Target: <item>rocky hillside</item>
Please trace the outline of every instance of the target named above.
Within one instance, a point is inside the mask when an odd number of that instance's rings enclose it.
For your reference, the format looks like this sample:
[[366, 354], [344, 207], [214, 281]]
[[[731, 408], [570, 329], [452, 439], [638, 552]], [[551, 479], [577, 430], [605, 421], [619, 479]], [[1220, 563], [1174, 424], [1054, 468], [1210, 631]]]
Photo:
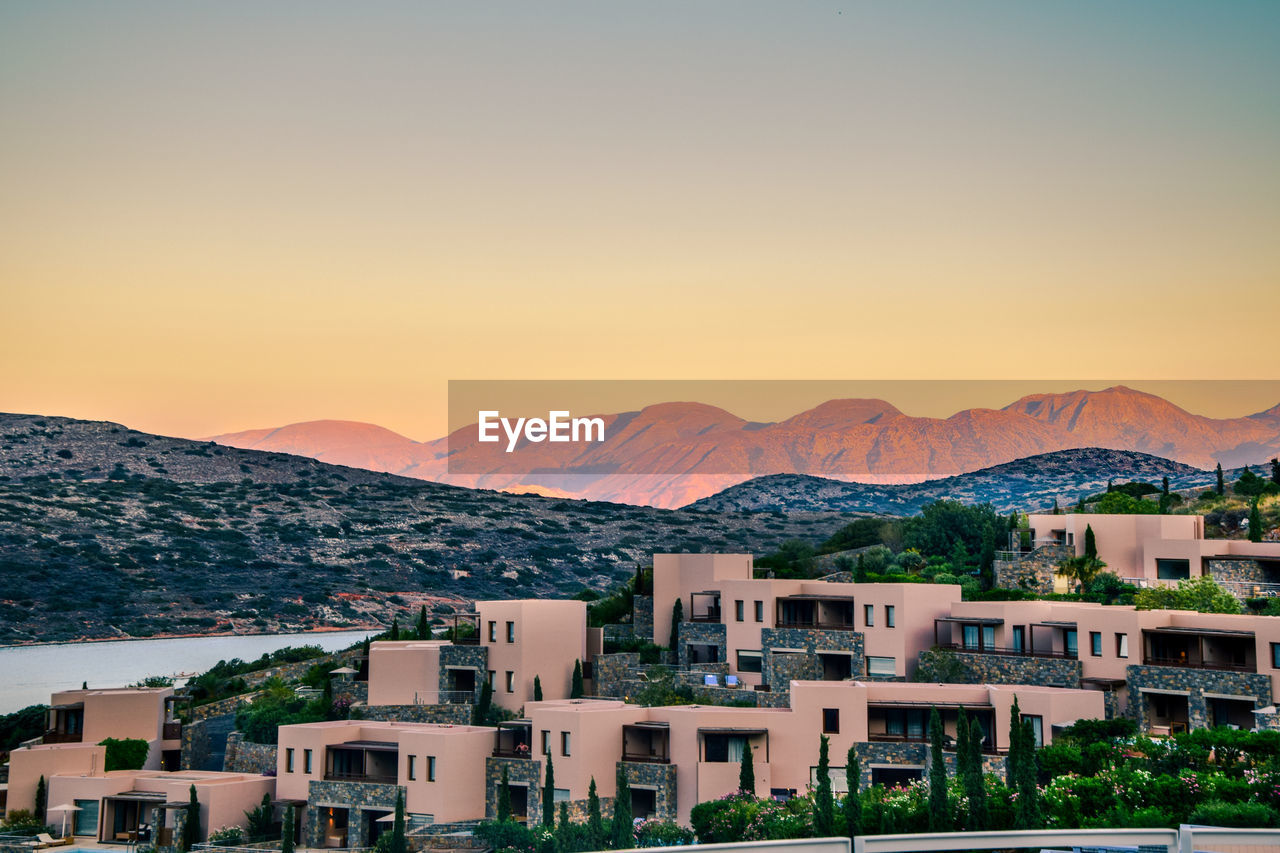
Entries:
[[930, 501], [947, 498], [969, 503], [989, 503], [1002, 512], [1050, 507], [1056, 498], [1063, 507], [1074, 503], [1079, 497], [1102, 491], [1108, 482], [1147, 481], [1159, 484], [1163, 476], [1170, 476], [1172, 489], [1186, 489], [1211, 485], [1215, 474], [1148, 454], [1091, 448], [1042, 454], [958, 476], [905, 485], [867, 485], [807, 476], [783, 475], [756, 478], [695, 502], [691, 507], [713, 511], [851, 512], [902, 515], [913, 514]]
[[381, 623], [416, 612], [422, 602], [441, 615], [477, 597], [571, 595], [585, 588], [609, 588], [657, 551], [726, 550], [768, 552], [790, 537], [820, 541], [844, 522], [832, 514], [788, 516], [691, 512], [470, 490], [324, 463], [303, 457], [233, 448], [136, 432], [116, 424], [24, 415], [0, 415], [0, 643], [224, 631], [259, 632]]

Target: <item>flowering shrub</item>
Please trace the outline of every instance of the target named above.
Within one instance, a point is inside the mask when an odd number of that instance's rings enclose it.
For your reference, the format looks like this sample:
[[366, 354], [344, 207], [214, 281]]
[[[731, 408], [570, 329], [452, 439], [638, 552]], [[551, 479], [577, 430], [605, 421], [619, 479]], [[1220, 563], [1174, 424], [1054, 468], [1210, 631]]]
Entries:
[[224, 826], [209, 833], [208, 840], [210, 844], [218, 846], [238, 846], [242, 844], [244, 840], [244, 833], [240, 826]]
[[636, 829], [636, 839], [637, 847], [657, 847], [680, 846], [694, 844], [695, 836], [692, 831], [671, 821], [647, 820]]
[[802, 811], [795, 804], [808, 803], [807, 798], [795, 798], [786, 804], [739, 793], [735, 793], [695, 806], [691, 813], [691, 824], [700, 844], [750, 840], [772, 840], [810, 837], [812, 833], [811, 814], [808, 810]]

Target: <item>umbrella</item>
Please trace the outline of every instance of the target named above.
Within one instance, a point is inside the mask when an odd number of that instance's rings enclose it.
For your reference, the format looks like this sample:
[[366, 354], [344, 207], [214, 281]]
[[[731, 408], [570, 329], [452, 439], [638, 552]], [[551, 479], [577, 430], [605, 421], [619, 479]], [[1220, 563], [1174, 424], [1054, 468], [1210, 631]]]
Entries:
[[388, 814], [376, 819], [376, 822], [395, 822], [395, 813], [388, 813]]
[[66, 838], [66, 821], [68, 812], [77, 812], [82, 809], [72, 804], [64, 804], [47, 808], [47, 812], [63, 812], [62, 829], [62, 837]]
[[346, 666], [330, 671], [330, 675], [347, 675], [358, 674], [358, 670]]

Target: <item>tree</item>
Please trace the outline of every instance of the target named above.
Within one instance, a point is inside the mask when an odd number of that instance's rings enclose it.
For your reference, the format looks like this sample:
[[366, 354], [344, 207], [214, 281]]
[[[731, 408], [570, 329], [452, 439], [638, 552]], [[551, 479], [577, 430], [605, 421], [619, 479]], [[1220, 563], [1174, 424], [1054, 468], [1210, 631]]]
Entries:
[[1225, 479], [1223, 469], [1220, 461], [1216, 466], [1215, 472], [1216, 480], [1215, 490], [1219, 496], [1225, 495]]
[[393, 641], [398, 641], [400, 638], [400, 632], [398, 624], [398, 616], [393, 616], [392, 624], [389, 633], [389, 639]]
[[929, 775], [929, 830], [935, 832], [948, 831], [953, 828], [949, 815], [947, 792], [947, 776], [944, 755], [945, 732], [940, 714], [934, 705], [930, 714], [930, 743], [931, 763]]
[[1159, 505], [1159, 511], [1162, 515], [1167, 513], [1171, 505], [1170, 481], [1166, 474], [1162, 479], [1161, 495]]
[[252, 843], [264, 841], [270, 833], [273, 815], [273, 808], [270, 794], [264, 794], [261, 804], [253, 809], [245, 812], [248, 833], [248, 840]]
[[554, 770], [552, 754], [549, 750], [546, 754], [546, 765], [542, 795], [542, 825], [549, 828], [554, 827], [554, 795], [555, 791], [554, 778]]
[[613, 817], [611, 823], [611, 842], [610, 846], [614, 849], [631, 849], [635, 845], [631, 796], [629, 782], [623, 769], [619, 767], [617, 775]]
[[575, 659], [574, 667], [571, 680], [570, 698], [575, 699], [582, 698], [584, 694], [584, 686], [583, 679], [582, 664], [580, 659]]
[[753, 759], [753, 750], [749, 742], [744, 744], [739, 776], [739, 791], [752, 796], [755, 796], [755, 779]]
[[1052, 508], [1052, 515], [1061, 515], [1062, 511], [1058, 500], [1056, 496], [1054, 497]]
[[814, 793], [813, 808], [814, 835], [819, 838], [831, 836], [834, 832], [834, 801], [830, 776], [829, 755], [829, 738], [825, 735], [821, 735], [817, 772], [816, 788]]
[[568, 804], [562, 801], [559, 805], [558, 820], [555, 829], [555, 849], [561, 853], [569, 853], [574, 849], [572, 836], [573, 828], [568, 811]]
[[1248, 538], [1250, 542], [1261, 542], [1263, 533], [1263, 524], [1262, 517], [1260, 512], [1258, 499], [1255, 497], [1250, 509], [1248, 527], [1249, 525]]
[[680, 625], [683, 621], [683, 606], [681, 598], [677, 598], [674, 603], [672, 610], [672, 618], [668, 648], [673, 652], [678, 652], [679, 635]]
[[1085, 534], [1084, 550], [1083, 555], [1087, 558], [1095, 560], [1098, 558], [1098, 554], [1095, 535], [1091, 526], [1087, 524]]
[[294, 853], [296, 839], [295, 806], [291, 803], [286, 806], [284, 811], [282, 820], [281, 853]]
[[855, 745], [851, 745], [847, 753], [846, 762], [846, 776], [847, 792], [844, 802], [844, 813], [847, 831], [850, 838], [861, 833], [862, 825], [861, 802], [860, 795], [861, 771]]
[[604, 845], [606, 838], [601, 812], [601, 808], [594, 776], [592, 776], [589, 784], [587, 802], [587, 829], [592, 850], [599, 849]]
[[138, 738], [104, 738], [99, 745], [105, 746], [104, 770], [108, 772], [116, 770], [139, 770], [143, 768], [150, 750], [150, 744], [145, 740]]
[[1058, 567], [1058, 572], [1066, 577], [1075, 581], [1082, 592], [1106, 568], [1106, 564], [1094, 556], [1081, 555], [1063, 560]]
[[403, 788], [398, 788], [394, 814], [394, 819], [389, 853], [406, 853], [405, 799]]
[[38, 823], [44, 823], [46, 819], [47, 803], [47, 785], [44, 775], [40, 775], [35, 792], [34, 815]]
[[535, 675], [533, 687], [533, 701], [543, 701], [543, 693], [539, 675]]
[[183, 827], [181, 845], [182, 849], [186, 851], [192, 851], [200, 838], [200, 806], [195, 785], [191, 784], [189, 791], [189, 802], [186, 808], [186, 819]]
[[1274, 485], [1280, 485], [1280, 458], [1273, 457], [1270, 463], [1271, 467], [1271, 479]]
[[1241, 613], [1240, 601], [1220, 586], [1212, 576], [1202, 575], [1193, 578], [1178, 580], [1176, 587], [1160, 586], [1137, 590], [1134, 596], [1134, 604], [1138, 610], [1167, 609], [1188, 610], [1206, 613]]
[[1037, 785], [1038, 764], [1031, 721], [1022, 719], [1016, 696], [1011, 710], [1007, 777], [1009, 785], [1017, 795], [1014, 818], [1014, 829], [1038, 829], [1041, 824], [1040, 793]]
[[493, 689], [491, 684], [488, 679], [483, 679], [479, 697], [473, 708], [472, 721], [474, 725], [483, 725], [487, 723], [492, 711], [492, 703]]
[[425, 604], [420, 608], [416, 626], [416, 635], [418, 640], [428, 640], [432, 639], [431, 629], [428, 621], [427, 610]]
[[1011, 709], [1010, 723], [1008, 739], [1008, 750], [1006, 760], [1006, 786], [1012, 790], [1015, 786], [1021, 759], [1021, 751], [1022, 747], [1020, 726], [1021, 718], [1019, 703], [1015, 693]]
[[512, 817], [512, 807], [508, 768], [503, 764], [497, 795], [496, 812], [496, 820], [501, 823], [510, 821]]
[[[987, 796], [982, 766], [981, 743], [984, 734], [979, 719], [975, 717], [971, 720], [965, 720], [965, 731], [958, 746], [958, 765], [962, 757], [963, 769], [960, 773], [962, 789], [968, 802], [968, 810], [966, 816], [966, 829], [970, 831], [981, 831], [987, 828], [988, 819]], [[961, 708], [962, 720], [967, 716]]]

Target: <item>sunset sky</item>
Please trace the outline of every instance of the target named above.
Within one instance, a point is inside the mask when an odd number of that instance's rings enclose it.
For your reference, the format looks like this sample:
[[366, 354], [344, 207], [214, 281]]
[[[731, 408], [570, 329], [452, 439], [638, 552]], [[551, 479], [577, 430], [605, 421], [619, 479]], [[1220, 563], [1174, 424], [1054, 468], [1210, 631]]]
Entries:
[[[1276, 379], [1280, 274], [1280, 2], [945, 2], [327, 3], [7, 2], [0, 5], [0, 410], [111, 419], [148, 431], [194, 436], [322, 418], [371, 421], [422, 440], [444, 433], [448, 379], [840, 379]], [[1195, 382], [1177, 403], [1212, 414], [1246, 414], [1280, 400], [1230, 400]]]

